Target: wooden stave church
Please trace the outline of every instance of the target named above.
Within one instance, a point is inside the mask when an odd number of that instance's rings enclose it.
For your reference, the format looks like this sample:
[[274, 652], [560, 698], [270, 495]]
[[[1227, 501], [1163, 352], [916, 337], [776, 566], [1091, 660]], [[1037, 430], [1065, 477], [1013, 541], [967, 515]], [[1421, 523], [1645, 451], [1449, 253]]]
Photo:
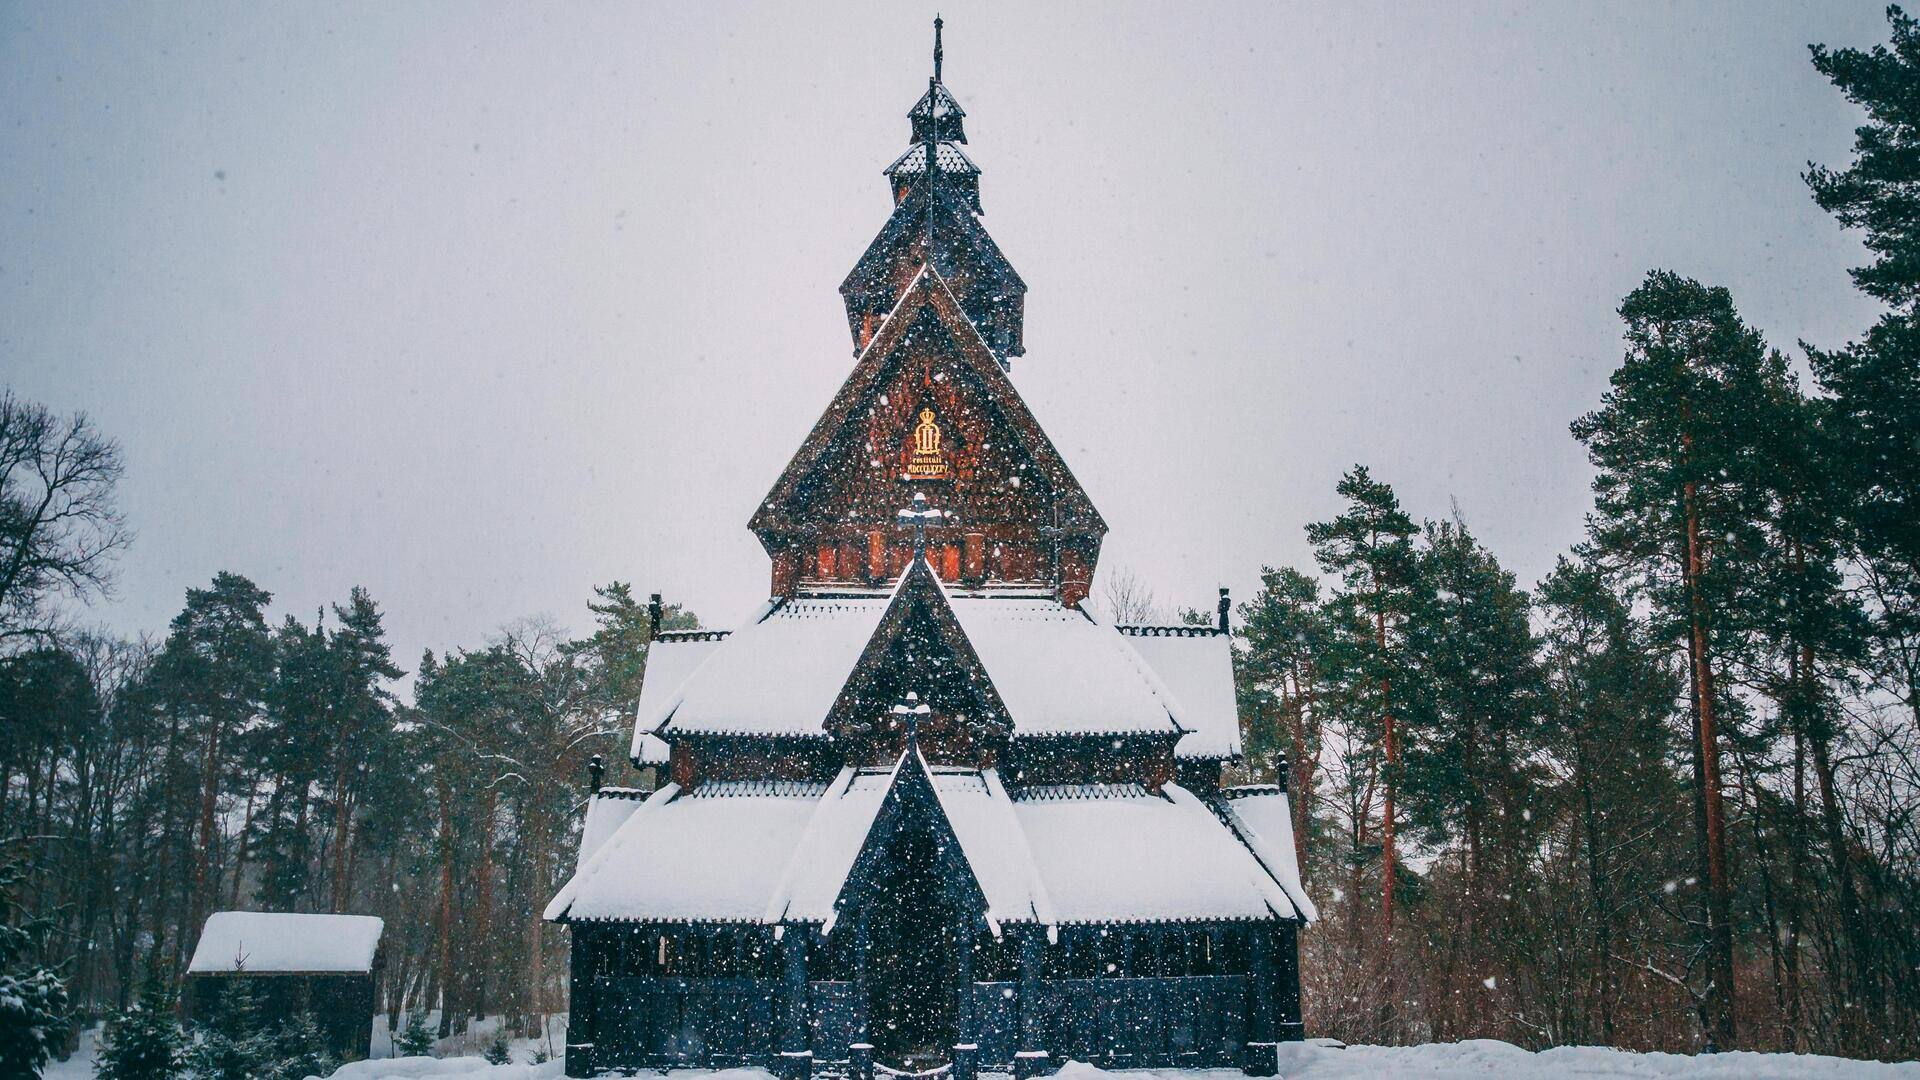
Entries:
[[1222, 787], [1222, 771], [1241, 755], [1225, 589], [1214, 626], [1113, 627], [1084, 606], [1107, 526], [1008, 378], [1022, 344], [1025, 285], [980, 223], [979, 170], [965, 154], [964, 111], [944, 85], [938, 19], [933, 78], [911, 111], [911, 146], [887, 169], [895, 210], [842, 286], [856, 366], [749, 522], [772, 561], [771, 599], [735, 630], [657, 634], [636, 713], [631, 760], [663, 776], [653, 792], [594, 787], [576, 871], [544, 913], [572, 931], [567, 1076], [650, 1068], [768, 1065], [790, 1079], [822, 1066], [870, 1078], [876, 1061], [903, 1068], [947, 1061], [962, 1080], [982, 1067], [1032, 1077], [1073, 1058], [1112, 1067], [1237, 1067], [1269, 1075], [1277, 1043], [1301, 1038], [1297, 930], [1315, 915], [1298, 877], [1287, 792], [1277, 787]]

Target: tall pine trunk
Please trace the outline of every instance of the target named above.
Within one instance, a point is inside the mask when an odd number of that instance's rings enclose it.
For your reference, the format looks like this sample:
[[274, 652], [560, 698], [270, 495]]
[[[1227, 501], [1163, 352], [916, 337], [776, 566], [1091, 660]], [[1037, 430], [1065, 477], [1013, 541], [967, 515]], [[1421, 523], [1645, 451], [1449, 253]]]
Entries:
[[[1396, 866], [1395, 835], [1395, 793], [1398, 756], [1389, 677], [1383, 675], [1381, 681], [1384, 757], [1383, 781], [1382, 860], [1382, 914], [1383, 940], [1390, 946], [1394, 922], [1394, 883]], [[1386, 662], [1386, 636], [1384, 611], [1375, 610], [1376, 647], [1382, 664]]]
[[[1706, 569], [1706, 555], [1701, 535], [1697, 484], [1689, 479], [1683, 490], [1683, 511], [1685, 519], [1685, 584], [1687, 593], [1695, 712], [1698, 720], [1698, 773], [1706, 858], [1709, 973], [1707, 1004], [1710, 1039], [1721, 1048], [1732, 1046], [1736, 1035], [1730, 885], [1727, 866], [1726, 843], [1719, 759], [1716, 692], [1706, 600], [1701, 583]], [[1683, 436], [1683, 445], [1691, 452], [1691, 436]]]
[[1873, 972], [1871, 940], [1862, 906], [1837, 795], [1830, 749], [1831, 735], [1824, 715], [1816, 715], [1810, 727], [1809, 738], [1816, 778], [1823, 806], [1822, 822], [1826, 843], [1838, 882], [1840, 915], [1850, 957], [1849, 967], [1857, 999], [1866, 1012], [1869, 1023], [1877, 1021], [1881, 1015], [1879, 986]]
[[438, 785], [438, 798], [440, 814], [441, 884], [437, 916], [437, 941], [441, 1014], [438, 1026], [438, 1037], [444, 1039], [449, 1036], [455, 1003], [451, 927], [454, 890], [452, 796], [443, 778]]
[[192, 896], [190, 903], [189, 930], [197, 930], [204, 921], [211, 896], [214, 850], [214, 838], [220, 771], [220, 753], [225, 724], [223, 720], [214, 719], [209, 734], [203, 763], [200, 801], [199, 842], [196, 854]]
[[349, 901], [349, 867], [348, 852], [352, 802], [348, 786], [350, 773], [348, 749], [343, 743], [336, 752], [335, 786], [335, 810], [332, 834], [332, 859], [331, 902], [333, 912], [345, 912]]

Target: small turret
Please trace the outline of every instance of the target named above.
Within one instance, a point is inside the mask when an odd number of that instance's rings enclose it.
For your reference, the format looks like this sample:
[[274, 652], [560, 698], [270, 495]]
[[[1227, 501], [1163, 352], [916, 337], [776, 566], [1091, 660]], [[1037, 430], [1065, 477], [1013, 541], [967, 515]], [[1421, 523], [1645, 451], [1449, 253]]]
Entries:
[[1004, 367], [1022, 353], [1025, 285], [981, 224], [980, 168], [963, 152], [965, 111], [943, 81], [942, 21], [935, 19], [934, 70], [926, 90], [910, 110], [911, 144], [885, 171], [895, 208], [892, 216], [842, 285], [856, 355], [864, 349], [920, 268], [932, 264], [959, 300], [966, 314]]

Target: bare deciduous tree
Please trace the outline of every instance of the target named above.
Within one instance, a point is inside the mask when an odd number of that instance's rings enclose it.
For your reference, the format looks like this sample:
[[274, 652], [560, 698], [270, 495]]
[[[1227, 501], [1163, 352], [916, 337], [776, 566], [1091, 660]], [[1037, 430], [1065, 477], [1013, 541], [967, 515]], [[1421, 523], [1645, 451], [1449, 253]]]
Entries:
[[1159, 619], [1159, 611], [1152, 587], [1128, 566], [1115, 566], [1105, 577], [1100, 590], [1100, 605], [1109, 619], [1116, 624], [1127, 625], [1151, 624]]
[[103, 435], [83, 412], [59, 417], [42, 405], [20, 399], [9, 390], [0, 393], [0, 642], [18, 638], [51, 636], [58, 621], [46, 602], [56, 594], [82, 600], [109, 592], [112, 582], [112, 557], [133, 538], [114, 500], [114, 489], [124, 467], [119, 445]]

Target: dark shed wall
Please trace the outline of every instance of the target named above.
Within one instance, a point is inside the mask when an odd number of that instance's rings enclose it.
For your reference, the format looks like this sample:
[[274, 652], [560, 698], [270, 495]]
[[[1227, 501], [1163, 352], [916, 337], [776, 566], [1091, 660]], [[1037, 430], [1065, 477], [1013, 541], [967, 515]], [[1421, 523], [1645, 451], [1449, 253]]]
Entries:
[[186, 1006], [189, 1019], [204, 1019], [218, 1009], [227, 987], [243, 977], [251, 981], [268, 1018], [291, 1017], [304, 1009], [312, 1013], [328, 1051], [345, 1060], [365, 1059], [370, 1051], [372, 1025], [376, 1009], [378, 977], [376, 973], [314, 974], [198, 974], [188, 976]]

